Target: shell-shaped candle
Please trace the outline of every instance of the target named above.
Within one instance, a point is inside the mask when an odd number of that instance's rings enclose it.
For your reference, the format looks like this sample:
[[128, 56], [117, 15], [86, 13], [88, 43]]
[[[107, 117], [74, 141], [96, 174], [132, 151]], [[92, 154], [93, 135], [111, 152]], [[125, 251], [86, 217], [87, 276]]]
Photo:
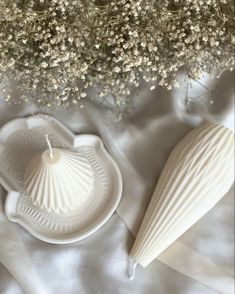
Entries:
[[176, 147], [171, 154], [166, 164], [160, 177], [132, 249], [130, 255], [137, 263], [145, 267], [150, 263], [205, 214], [226, 194], [232, 185], [234, 180], [234, 135], [231, 130], [221, 125], [212, 123], [209, 123], [195, 129], [186, 136]]
[[94, 183], [94, 176], [93, 171], [87, 159], [82, 156], [77, 152], [63, 149], [58, 149], [54, 148], [50, 151], [49, 149], [40, 154], [36, 155], [29, 164], [25, 173], [25, 187], [27, 194], [35, 205], [48, 211], [56, 213], [67, 213], [76, 209], [86, 201], [92, 191]]

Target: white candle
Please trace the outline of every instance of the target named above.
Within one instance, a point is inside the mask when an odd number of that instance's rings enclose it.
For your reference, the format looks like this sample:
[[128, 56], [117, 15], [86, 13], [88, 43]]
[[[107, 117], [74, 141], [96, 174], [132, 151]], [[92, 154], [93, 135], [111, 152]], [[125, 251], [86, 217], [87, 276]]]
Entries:
[[94, 173], [87, 159], [77, 152], [63, 149], [52, 148], [51, 144], [48, 137], [46, 137], [48, 149], [41, 154], [36, 155], [29, 164], [25, 173], [25, 188], [27, 194], [35, 205], [48, 211], [56, 213], [68, 213], [74, 211], [85, 202], [93, 191], [94, 181]]
[[146, 213], [145, 215], [130, 255], [137, 263], [145, 267], [159, 255], [215, 205], [228, 191], [234, 182], [234, 135], [232, 131], [222, 125], [214, 124], [207, 124], [194, 130], [181, 141], [172, 152], [165, 166], [158, 182]]

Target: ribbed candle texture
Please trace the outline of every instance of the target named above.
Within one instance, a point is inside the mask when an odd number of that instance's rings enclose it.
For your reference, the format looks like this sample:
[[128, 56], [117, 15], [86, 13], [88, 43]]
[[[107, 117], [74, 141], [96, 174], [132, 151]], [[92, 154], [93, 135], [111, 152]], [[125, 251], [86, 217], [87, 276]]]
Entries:
[[92, 191], [94, 184], [94, 173], [87, 159], [85, 158], [77, 152], [61, 149], [57, 149], [53, 149], [53, 158], [51, 158], [49, 150], [46, 150], [43, 154], [39, 154], [34, 157], [26, 169], [24, 183], [27, 194], [35, 205], [50, 212], [59, 213], [66, 213], [71, 212], [83, 204], [87, 199]]
[[221, 125], [213, 123], [208, 123], [195, 129], [186, 136], [175, 148], [171, 154], [166, 164], [160, 177], [133, 246], [130, 255], [137, 263], [144, 267], [150, 263], [212, 208], [228, 192], [234, 181], [234, 133], [229, 129]]

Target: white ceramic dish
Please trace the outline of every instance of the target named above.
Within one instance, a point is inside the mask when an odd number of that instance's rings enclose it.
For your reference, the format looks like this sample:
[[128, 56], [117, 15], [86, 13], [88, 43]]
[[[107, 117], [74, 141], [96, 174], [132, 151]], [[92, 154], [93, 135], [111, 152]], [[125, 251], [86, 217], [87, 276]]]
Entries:
[[[61, 244], [76, 242], [89, 236], [97, 230], [109, 219], [116, 209], [121, 198], [122, 190], [122, 181], [121, 174], [117, 165], [105, 149], [103, 144], [100, 138], [94, 135], [75, 135], [56, 119], [49, 116], [41, 115], [37, 115], [32, 117], [16, 119], [8, 123], [0, 129], [0, 183], [8, 192], [5, 204], [5, 213], [9, 220], [19, 224], [37, 238], [48, 243]], [[54, 147], [60, 148], [61, 147], [79, 151], [88, 159], [95, 172], [95, 177], [96, 183], [94, 192], [90, 198], [78, 209], [72, 213], [64, 214], [57, 214], [49, 212], [34, 205], [26, 193], [24, 187], [23, 180], [25, 169], [32, 153], [40, 152], [46, 149], [45, 134], [49, 134]]]

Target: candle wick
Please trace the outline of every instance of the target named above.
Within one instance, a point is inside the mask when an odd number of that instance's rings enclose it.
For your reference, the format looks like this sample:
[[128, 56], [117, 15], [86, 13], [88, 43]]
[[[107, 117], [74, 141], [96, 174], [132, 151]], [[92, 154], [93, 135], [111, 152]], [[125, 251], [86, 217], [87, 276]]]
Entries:
[[130, 265], [128, 276], [129, 280], [134, 280], [136, 269], [136, 268], [138, 264], [137, 262], [134, 262], [133, 259]]
[[49, 141], [49, 136], [47, 133], [45, 136], [47, 144], [49, 148], [49, 155], [52, 160], [53, 157], [53, 151], [50, 140]]

